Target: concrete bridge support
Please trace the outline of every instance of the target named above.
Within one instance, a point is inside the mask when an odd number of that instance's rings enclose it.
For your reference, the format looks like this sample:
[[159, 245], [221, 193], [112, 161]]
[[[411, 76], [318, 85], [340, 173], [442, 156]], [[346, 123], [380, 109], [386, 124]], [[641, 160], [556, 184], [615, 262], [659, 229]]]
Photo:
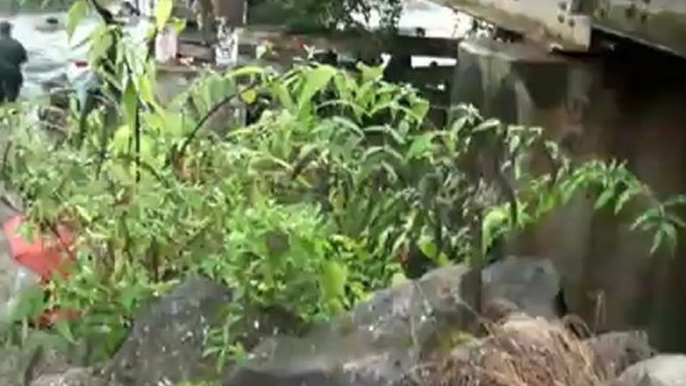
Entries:
[[[486, 116], [496, 117], [508, 123], [542, 126], [549, 137], [558, 141], [579, 160], [593, 157], [622, 159], [661, 196], [686, 192], [686, 100], [686, 77], [681, 74], [684, 64], [681, 60], [639, 47], [630, 47], [601, 55], [570, 58], [548, 53], [522, 43], [501, 43], [490, 40], [468, 40], [461, 44], [451, 100], [453, 105], [464, 102], [474, 104]], [[580, 195], [569, 205], [552, 214], [537, 227], [521, 237], [512, 248], [514, 253], [551, 259], [562, 274], [568, 304], [572, 312], [581, 316], [594, 330], [646, 328], [658, 348], [665, 350], [686, 350], [686, 244], [686, 237], [682, 236], [675, 256], [660, 254], [650, 256], [651, 236], [628, 230], [641, 208], [634, 207], [615, 217], [612, 211], [593, 213], [593, 198]]]

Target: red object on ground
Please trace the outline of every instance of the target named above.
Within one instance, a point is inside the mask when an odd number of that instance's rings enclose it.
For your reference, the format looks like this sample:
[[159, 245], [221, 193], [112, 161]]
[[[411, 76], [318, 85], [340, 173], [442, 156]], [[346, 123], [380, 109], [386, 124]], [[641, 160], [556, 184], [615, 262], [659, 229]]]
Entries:
[[58, 310], [50, 310], [46, 311], [41, 315], [39, 320], [38, 325], [42, 327], [47, 327], [51, 326], [57, 322], [61, 320], [73, 320], [79, 317], [80, 313], [78, 311], [68, 310]]
[[[56, 235], [51, 232], [47, 234], [35, 233], [33, 243], [23, 238], [20, 234], [19, 229], [26, 219], [21, 215], [16, 215], [3, 224], [3, 230], [7, 238], [10, 249], [11, 257], [19, 264], [29, 269], [41, 277], [43, 284], [49, 282], [55, 273], [66, 277], [68, 265], [75, 261], [72, 253], [73, 239], [71, 232], [64, 226], [57, 226]], [[73, 319], [79, 317], [79, 312], [72, 310], [48, 310], [40, 317], [38, 324], [44, 327], [49, 326], [60, 320]]]
[[16, 215], [9, 219], [3, 226], [3, 230], [8, 240], [11, 256], [21, 265], [28, 268], [35, 273], [39, 275], [44, 282], [49, 281], [55, 272], [66, 276], [66, 264], [73, 263], [73, 257], [71, 251], [73, 240], [71, 233], [65, 226], [57, 226], [56, 231], [57, 235], [36, 233], [33, 242], [25, 239], [20, 235], [19, 231], [20, 227], [25, 220], [23, 215]]

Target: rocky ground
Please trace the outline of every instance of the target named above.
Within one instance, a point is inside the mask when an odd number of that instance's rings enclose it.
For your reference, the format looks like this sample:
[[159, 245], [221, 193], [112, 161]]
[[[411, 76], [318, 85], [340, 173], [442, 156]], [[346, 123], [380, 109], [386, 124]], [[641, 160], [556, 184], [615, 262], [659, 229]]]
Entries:
[[647, 335], [639, 331], [611, 332], [595, 336], [579, 333], [582, 329], [570, 327], [570, 317], [561, 315], [556, 300], [559, 290], [559, 276], [550, 263], [540, 259], [511, 257], [487, 267], [483, 274], [482, 303], [476, 303], [477, 274], [461, 264], [434, 270], [418, 280], [407, 282], [377, 293], [371, 300], [328, 324], [318, 326], [302, 337], [280, 335], [268, 336], [253, 350], [246, 364], [217, 373], [214, 360], [203, 356], [204, 337], [220, 309], [231, 300], [231, 291], [202, 277], [190, 277], [173, 291], [141, 310], [128, 338], [113, 359], [100, 368], [86, 368], [80, 365], [78, 350], [56, 347], [48, 335], [32, 337], [22, 348], [6, 348], [0, 355], [0, 384], [8, 386], [142, 386], [181, 385], [186, 381], [208, 381], [225, 386], [284, 386], [479, 385], [508, 386], [591, 385], [632, 386], [677, 385], [686, 380], [686, 356], [658, 354], [650, 347]]

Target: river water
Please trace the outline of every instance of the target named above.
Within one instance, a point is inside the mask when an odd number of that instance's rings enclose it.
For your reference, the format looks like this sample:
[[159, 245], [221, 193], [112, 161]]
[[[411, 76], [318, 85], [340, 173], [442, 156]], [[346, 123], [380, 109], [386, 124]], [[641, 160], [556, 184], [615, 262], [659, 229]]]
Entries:
[[14, 26], [13, 36], [24, 45], [28, 53], [28, 61], [24, 68], [25, 85], [22, 91], [22, 99], [40, 95], [42, 91], [41, 84], [49, 80], [55, 79], [66, 74], [67, 66], [71, 60], [84, 57], [87, 47], [85, 46], [78, 48], [74, 47], [78, 42], [83, 40], [87, 35], [97, 24], [97, 19], [86, 19], [81, 22], [75, 33], [71, 44], [64, 27], [49, 29], [46, 20], [49, 16], [58, 18], [62, 27], [66, 18], [65, 13], [44, 13], [38, 14], [19, 15], [7, 18]]

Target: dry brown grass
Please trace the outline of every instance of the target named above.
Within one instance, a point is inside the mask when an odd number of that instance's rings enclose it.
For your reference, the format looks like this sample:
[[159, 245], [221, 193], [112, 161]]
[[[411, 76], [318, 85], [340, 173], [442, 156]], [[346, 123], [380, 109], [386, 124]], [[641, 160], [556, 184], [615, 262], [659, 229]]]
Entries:
[[544, 320], [518, 316], [491, 327], [489, 336], [473, 347], [459, 348], [447, 358], [422, 368], [418, 375], [421, 384], [427, 386], [597, 386], [606, 384], [606, 372], [594, 365], [593, 353], [587, 345], [572, 334], [561, 323], [551, 323]]

